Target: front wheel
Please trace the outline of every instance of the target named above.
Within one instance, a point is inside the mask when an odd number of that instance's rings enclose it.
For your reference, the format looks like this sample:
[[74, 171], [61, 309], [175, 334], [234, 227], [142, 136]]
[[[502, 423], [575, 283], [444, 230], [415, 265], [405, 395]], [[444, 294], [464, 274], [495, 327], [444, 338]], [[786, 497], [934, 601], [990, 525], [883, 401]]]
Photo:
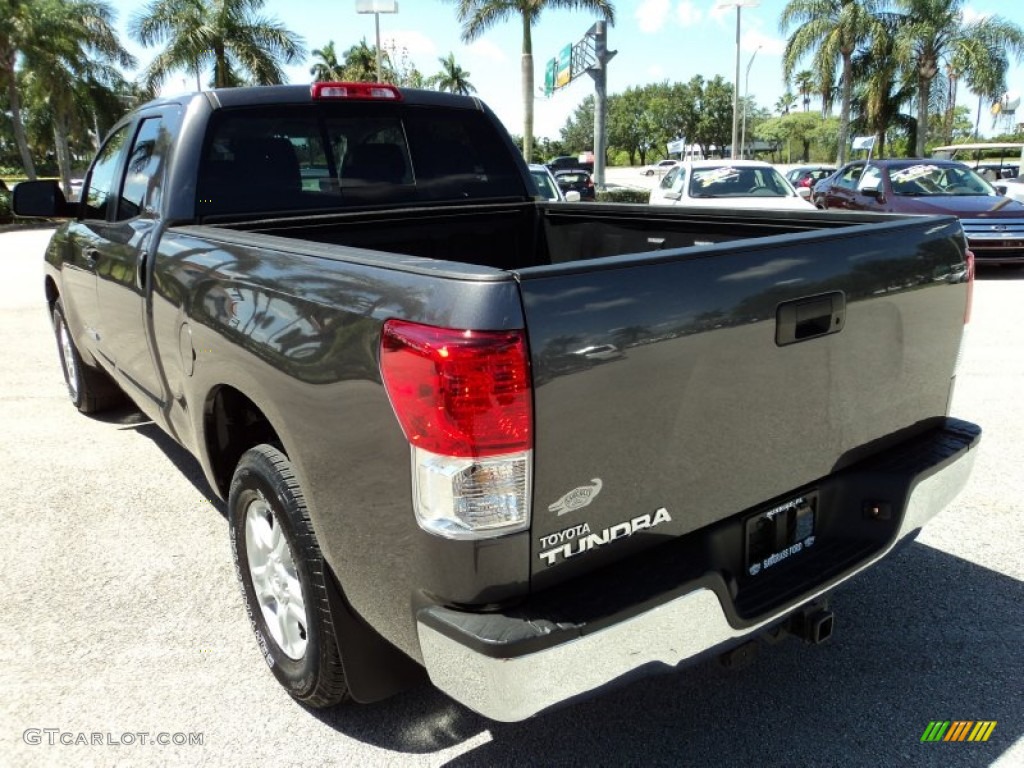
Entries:
[[231, 541], [235, 564], [249, 619], [261, 652], [277, 679], [294, 698], [312, 707], [330, 707], [350, 698], [327, 594], [325, 564], [310, 521], [304, 498], [287, 456], [273, 446], [263, 444], [250, 449], [241, 457], [231, 483], [228, 504]]
[[53, 305], [52, 316], [53, 327], [56, 338], [60, 360], [69, 397], [73, 405], [82, 413], [94, 413], [106, 410], [120, 403], [123, 397], [122, 392], [104, 371], [85, 364], [76, 346], [67, 322], [62, 302], [58, 299]]

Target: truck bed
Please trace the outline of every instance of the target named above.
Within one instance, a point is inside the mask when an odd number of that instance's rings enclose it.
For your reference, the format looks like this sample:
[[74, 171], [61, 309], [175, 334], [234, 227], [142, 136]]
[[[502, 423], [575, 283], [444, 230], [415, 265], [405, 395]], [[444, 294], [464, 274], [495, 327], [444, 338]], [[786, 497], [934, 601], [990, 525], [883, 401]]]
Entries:
[[710, 245], [715, 243], [845, 227], [879, 220], [875, 217], [853, 215], [771, 211], [736, 212], [664, 211], [640, 205], [556, 204], [514, 201], [506, 203], [395, 209], [227, 222], [208, 225], [221, 230], [266, 234], [326, 244], [350, 246], [401, 255], [421, 257], [507, 270], [639, 253]]
[[[866, 455], [931, 428], [946, 413], [966, 300], [963, 239], [955, 220], [767, 211], [658, 211], [642, 206], [499, 204], [251, 221], [203, 228], [217, 239], [313, 253], [308, 241], [344, 247], [315, 249], [316, 256], [339, 260], [362, 259], [392, 269], [429, 268], [419, 257], [438, 259], [433, 269], [462, 267], [462, 279], [513, 278], [519, 285], [533, 368], [536, 431], [531, 585], [539, 589], [710, 525], [769, 500], [796, 494]], [[598, 539], [623, 522], [661, 509], [670, 516], [644, 535], [584, 551], [573, 526], [585, 521]], [[601, 494], [582, 515], [548, 512], [567, 494], [596, 484]]]

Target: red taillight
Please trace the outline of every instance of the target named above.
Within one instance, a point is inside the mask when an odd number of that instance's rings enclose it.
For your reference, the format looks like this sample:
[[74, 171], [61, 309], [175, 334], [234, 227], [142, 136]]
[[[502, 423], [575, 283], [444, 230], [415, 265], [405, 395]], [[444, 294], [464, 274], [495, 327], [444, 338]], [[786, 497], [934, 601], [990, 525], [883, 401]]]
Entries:
[[390, 84], [345, 82], [319, 82], [311, 85], [311, 95], [314, 100], [343, 99], [352, 100], [383, 100], [398, 101], [403, 98], [397, 87]]
[[524, 331], [475, 331], [446, 329], [393, 319], [384, 324], [381, 343], [381, 371], [385, 387], [405, 435], [413, 446], [441, 455], [464, 457], [489, 456], [532, 449], [532, 393]]
[[975, 272], [975, 255], [968, 249], [966, 252], [966, 275], [968, 288], [967, 291], [967, 297], [964, 320], [964, 324], [969, 323], [972, 309]]

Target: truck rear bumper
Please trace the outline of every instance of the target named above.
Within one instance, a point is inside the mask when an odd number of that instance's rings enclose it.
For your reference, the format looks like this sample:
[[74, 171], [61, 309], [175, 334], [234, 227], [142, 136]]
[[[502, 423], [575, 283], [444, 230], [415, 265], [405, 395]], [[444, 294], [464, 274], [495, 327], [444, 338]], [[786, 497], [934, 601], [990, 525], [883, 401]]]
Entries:
[[712, 575], [693, 584], [693, 588], [652, 605], [650, 600], [594, 622], [561, 622], [529, 607], [508, 613], [474, 613], [433, 605], [418, 612], [418, 631], [424, 664], [433, 683], [454, 699], [490, 719], [509, 722], [523, 720], [554, 705], [585, 695], [611, 683], [673, 667], [735, 644], [777, 623], [802, 606], [874, 564], [948, 505], [965, 485], [973, 466], [980, 429], [970, 424], [950, 419], [902, 455], [899, 450], [887, 452], [883, 472], [906, 473], [908, 482], [902, 516], [885, 545], [842, 573], [812, 587], [777, 608], [747, 621], [737, 617], [722, 579]]

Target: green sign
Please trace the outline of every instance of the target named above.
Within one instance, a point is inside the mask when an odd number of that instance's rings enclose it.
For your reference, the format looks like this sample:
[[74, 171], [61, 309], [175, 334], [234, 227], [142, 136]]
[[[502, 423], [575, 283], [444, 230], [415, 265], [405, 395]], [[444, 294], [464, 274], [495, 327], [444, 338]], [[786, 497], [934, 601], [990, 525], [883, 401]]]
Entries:
[[572, 43], [564, 47], [559, 53], [557, 63], [557, 69], [555, 81], [555, 88], [560, 88], [569, 84], [572, 76], [571, 68], [572, 52]]
[[555, 84], [557, 65], [557, 60], [553, 58], [546, 63], [544, 87], [545, 96], [550, 97], [555, 89]]

